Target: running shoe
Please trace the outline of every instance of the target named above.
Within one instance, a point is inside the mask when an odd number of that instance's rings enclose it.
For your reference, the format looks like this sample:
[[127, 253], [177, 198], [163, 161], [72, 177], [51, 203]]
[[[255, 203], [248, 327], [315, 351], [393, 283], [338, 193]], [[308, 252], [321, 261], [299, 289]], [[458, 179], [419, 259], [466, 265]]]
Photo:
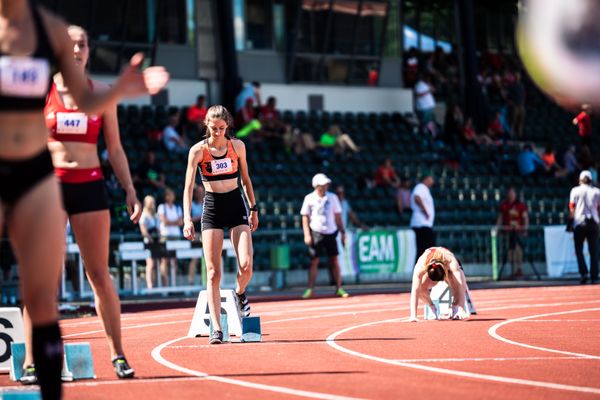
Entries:
[[223, 343], [223, 332], [218, 330], [214, 330], [211, 335], [209, 340], [209, 344], [219, 344]]
[[313, 293], [313, 289], [311, 288], [307, 288], [304, 292], [302, 296], [302, 299], [307, 299], [311, 298]]
[[23, 371], [23, 373], [19, 381], [21, 383], [24, 385], [28, 385], [37, 384], [38, 380], [35, 365], [33, 364], [29, 364]]
[[236, 300], [237, 306], [239, 313], [242, 317], [249, 317], [250, 315], [250, 306], [247, 298], [245, 292], [240, 294], [236, 294]]
[[131, 368], [128, 363], [124, 356], [120, 355], [111, 360], [114, 367], [116, 375], [121, 379], [128, 379], [134, 377], [134, 369]]
[[340, 297], [345, 298], [349, 297], [349, 294], [342, 288], [338, 288], [336, 292], [336, 296]]

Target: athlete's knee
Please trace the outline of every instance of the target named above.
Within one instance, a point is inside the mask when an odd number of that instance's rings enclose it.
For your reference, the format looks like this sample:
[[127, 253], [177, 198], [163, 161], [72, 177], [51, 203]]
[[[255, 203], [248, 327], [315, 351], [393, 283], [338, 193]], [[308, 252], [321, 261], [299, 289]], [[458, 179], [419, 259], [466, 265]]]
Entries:
[[113, 287], [113, 283], [109, 273], [108, 272], [108, 266], [103, 268], [88, 268], [86, 272], [89, 279], [93, 286], [98, 290], [110, 289]]
[[207, 279], [212, 282], [216, 281], [220, 281], [222, 274], [220, 269], [213, 268], [209, 268], [207, 272]]

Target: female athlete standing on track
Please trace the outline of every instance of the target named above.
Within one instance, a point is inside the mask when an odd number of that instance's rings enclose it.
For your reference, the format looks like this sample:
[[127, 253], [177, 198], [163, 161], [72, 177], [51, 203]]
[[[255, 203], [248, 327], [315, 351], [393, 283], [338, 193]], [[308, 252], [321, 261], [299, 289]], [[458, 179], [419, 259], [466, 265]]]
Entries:
[[[192, 195], [197, 167], [199, 168], [205, 190], [204, 207], [201, 223], [203, 247], [207, 266], [207, 274], [209, 282], [207, 286], [208, 303], [211, 319], [214, 329], [209, 341], [212, 345], [222, 343], [223, 337], [220, 324], [220, 284], [222, 271], [221, 258], [225, 227], [229, 229], [232, 242], [237, 255], [239, 267], [236, 289], [238, 310], [242, 316], [249, 316], [250, 308], [245, 294], [245, 290], [252, 276], [252, 240], [251, 233], [258, 228], [258, 216], [252, 184], [248, 172], [245, 146], [242, 141], [230, 138], [226, 133], [228, 127], [232, 125], [231, 115], [223, 106], [217, 105], [209, 108], [204, 122], [207, 128], [207, 138], [191, 147], [189, 153], [183, 198], [184, 208], [184, 237], [193, 241], [195, 234], [194, 226], [191, 216]], [[240, 175], [244, 194], [240, 189], [238, 181]], [[245, 198], [251, 206], [247, 208]]]
[[423, 299], [434, 312], [437, 316], [437, 312], [430, 296], [430, 289], [440, 281], [445, 280], [448, 284], [452, 292], [452, 297], [453, 301], [451, 319], [465, 319], [469, 317], [466, 301], [467, 284], [465, 275], [461, 265], [452, 252], [445, 248], [441, 247], [430, 247], [418, 259], [413, 272], [412, 285], [410, 301], [410, 322], [418, 322], [417, 311], [419, 298]]
[[[120, 317], [120, 303], [108, 267], [110, 224], [110, 216], [105, 184], [98, 156], [97, 143], [102, 127], [111, 165], [126, 194], [126, 205], [134, 224], [140, 219], [141, 207], [132, 182], [127, 159], [121, 143], [115, 103], [108, 107], [100, 114], [85, 114], [79, 110], [71, 92], [65, 84], [63, 75], [59, 73], [54, 76], [54, 82], [47, 97], [44, 112], [47, 127], [49, 131], [48, 146], [62, 191], [64, 206], [83, 259], [87, 275], [94, 293], [97, 314], [101, 317], [108, 340], [113, 364], [118, 378], [131, 378], [135, 374], [125, 359], [121, 340]], [[77, 68], [84, 74], [89, 57], [88, 38], [86, 31], [79, 26], [68, 26], [68, 34], [72, 41], [74, 59]], [[34, 360], [28, 345], [24, 371], [21, 382], [26, 384], [35, 383], [35, 368], [31, 365]], [[95, 92], [108, 90], [108, 86], [87, 78], [88, 85]], [[29, 322], [25, 312], [25, 321]]]
[[155, 93], [166, 84], [169, 75], [161, 68], [153, 68], [142, 73], [137, 70], [143, 59], [139, 55], [134, 57], [130, 66], [125, 69], [112, 89], [102, 94], [92, 92], [73, 60], [73, 45], [67, 33], [67, 26], [60, 18], [27, 0], [0, 0], [0, 220], [6, 219], [10, 239], [20, 268], [21, 292], [32, 322], [32, 352], [38, 371], [41, 394], [44, 399], [57, 399], [61, 397], [62, 342], [58, 319], [56, 296], [64, 251], [64, 222], [61, 210], [61, 197], [56, 179], [53, 175], [52, 160], [47, 148], [48, 133], [44, 124], [43, 109], [51, 78], [51, 71], [56, 67], [63, 75], [81, 109], [87, 112], [97, 112], [124, 96], [135, 96], [150, 92]]

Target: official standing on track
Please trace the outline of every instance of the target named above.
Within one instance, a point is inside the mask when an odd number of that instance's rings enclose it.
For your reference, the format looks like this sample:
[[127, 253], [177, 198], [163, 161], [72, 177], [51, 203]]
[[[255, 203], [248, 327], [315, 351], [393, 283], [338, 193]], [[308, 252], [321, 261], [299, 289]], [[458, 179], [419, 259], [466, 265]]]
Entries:
[[[221, 307], [220, 286], [222, 271], [221, 259], [225, 228], [229, 229], [231, 240], [237, 256], [239, 266], [236, 289], [237, 305], [241, 316], [250, 316], [250, 307], [245, 292], [252, 275], [253, 254], [251, 233], [258, 228], [258, 213], [252, 184], [248, 171], [245, 144], [240, 140], [230, 138], [226, 131], [232, 124], [232, 118], [226, 108], [220, 105], [216, 105], [209, 108], [204, 122], [207, 128], [207, 138], [191, 147], [189, 153], [183, 198], [184, 208], [184, 236], [189, 240], [195, 240], [195, 229], [191, 213], [192, 197], [196, 172], [198, 167], [206, 191], [201, 222], [203, 248], [206, 262], [208, 283], [207, 288], [208, 305], [213, 326], [213, 333], [209, 340], [210, 345], [222, 343], [223, 335], [220, 323], [220, 311]], [[240, 189], [238, 181], [240, 177], [243, 191]]]
[[583, 244], [587, 240], [590, 256], [590, 278], [592, 283], [598, 283], [598, 250], [599, 228], [600, 190], [592, 185], [592, 176], [590, 171], [585, 170], [580, 173], [579, 180], [579, 185], [573, 188], [570, 193], [569, 207], [570, 217], [573, 221], [573, 227], [575, 251], [577, 258], [579, 271], [581, 276], [580, 284], [585, 284], [588, 279], [588, 270], [583, 253]]
[[324, 256], [328, 257], [336, 287], [336, 296], [343, 297], [349, 297], [348, 293], [341, 287], [341, 275], [338, 260], [338, 249], [336, 239], [339, 232], [342, 245], [345, 245], [345, 229], [341, 215], [342, 210], [338, 195], [327, 191], [331, 181], [324, 173], [318, 173], [312, 179], [312, 185], [315, 190], [305, 196], [301, 210], [304, 241], [308, 248], [311, 258], [309, 270], [309, 278], [308, 287], [302, 296], [303, 300], [312, 297], [318, 271], [319, 257]]
[[56, 297], [64, 252], [64, 224], [59, 187], [53, 172], [52, 159], [47, 148], [48, 133], [44, 123], [43, 109], [51, 80], [51, 72], [56, 68], [63, 76], [81, 110], [88, 113], [99, 112], [122, 97], [158, 92], [168, 81], [168, 75], [163, 68], [150, 68], [141, 73], [137, 70], [144, 58], [139, 55], [135, 56], [111, 89], [103, 93], [93, 92], [81, 71], [76, 67], [73, 57], [73, 44], [67, 33], [67, 26], [60, 18], [27, 0], [0, 0], [0, 73], [2, 80], [0, 87], [0, 219], [6, 218], [9, 236], [20, 268], [21, 292], [32, 322], [32, 354], [37, 367], [42, 399], [57, 399], [61, 397], [62, 342], [58, 319]]
[[425, 174], [422, 178], [420, 183], [417, 184], [412, 191], [410, 200], [412, 212], [410, 223], [411, 227], [415, 233], [416, 239], [417, 257], [427, 249], [436, 245], [436, 236], [433, 229], [435, 216], [435, 212], [434, 201], [430, 190], [434, 183], [434, 177], [430, 174]]

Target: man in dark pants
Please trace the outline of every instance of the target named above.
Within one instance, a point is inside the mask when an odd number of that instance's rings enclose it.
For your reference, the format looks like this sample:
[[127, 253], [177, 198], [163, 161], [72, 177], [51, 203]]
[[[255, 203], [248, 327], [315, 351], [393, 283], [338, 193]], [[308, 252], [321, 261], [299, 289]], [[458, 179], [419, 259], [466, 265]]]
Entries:
[[430, 173], [426, 173], [422, 178], [420, 183], [416, 185], [411, 194], [411, 202], [412, 214], [410, 224], [416, 235], [417, 258], [428, 248], [436, 245], [436, 236], [433, 229], [435, 213], [434, 203], [430, 189], [434, 183], [434, 178]]
[[588, 278], [588, 271], [583, 253], [583, 245], [585, 240], [587, 240], [590, 254], [590, 278], [592, 283], [598, 282], [598, 248], [599, 228], [600, 190], [591, 185], [592, 181], [592, 176], [590, 171], [581, 171], [579, 178], [579, 185], [575, 187], [571, 190], [569, 204], [570, 216], [573, 221], [573, 225], [575, 249], [582, 284], [586, 283]]

